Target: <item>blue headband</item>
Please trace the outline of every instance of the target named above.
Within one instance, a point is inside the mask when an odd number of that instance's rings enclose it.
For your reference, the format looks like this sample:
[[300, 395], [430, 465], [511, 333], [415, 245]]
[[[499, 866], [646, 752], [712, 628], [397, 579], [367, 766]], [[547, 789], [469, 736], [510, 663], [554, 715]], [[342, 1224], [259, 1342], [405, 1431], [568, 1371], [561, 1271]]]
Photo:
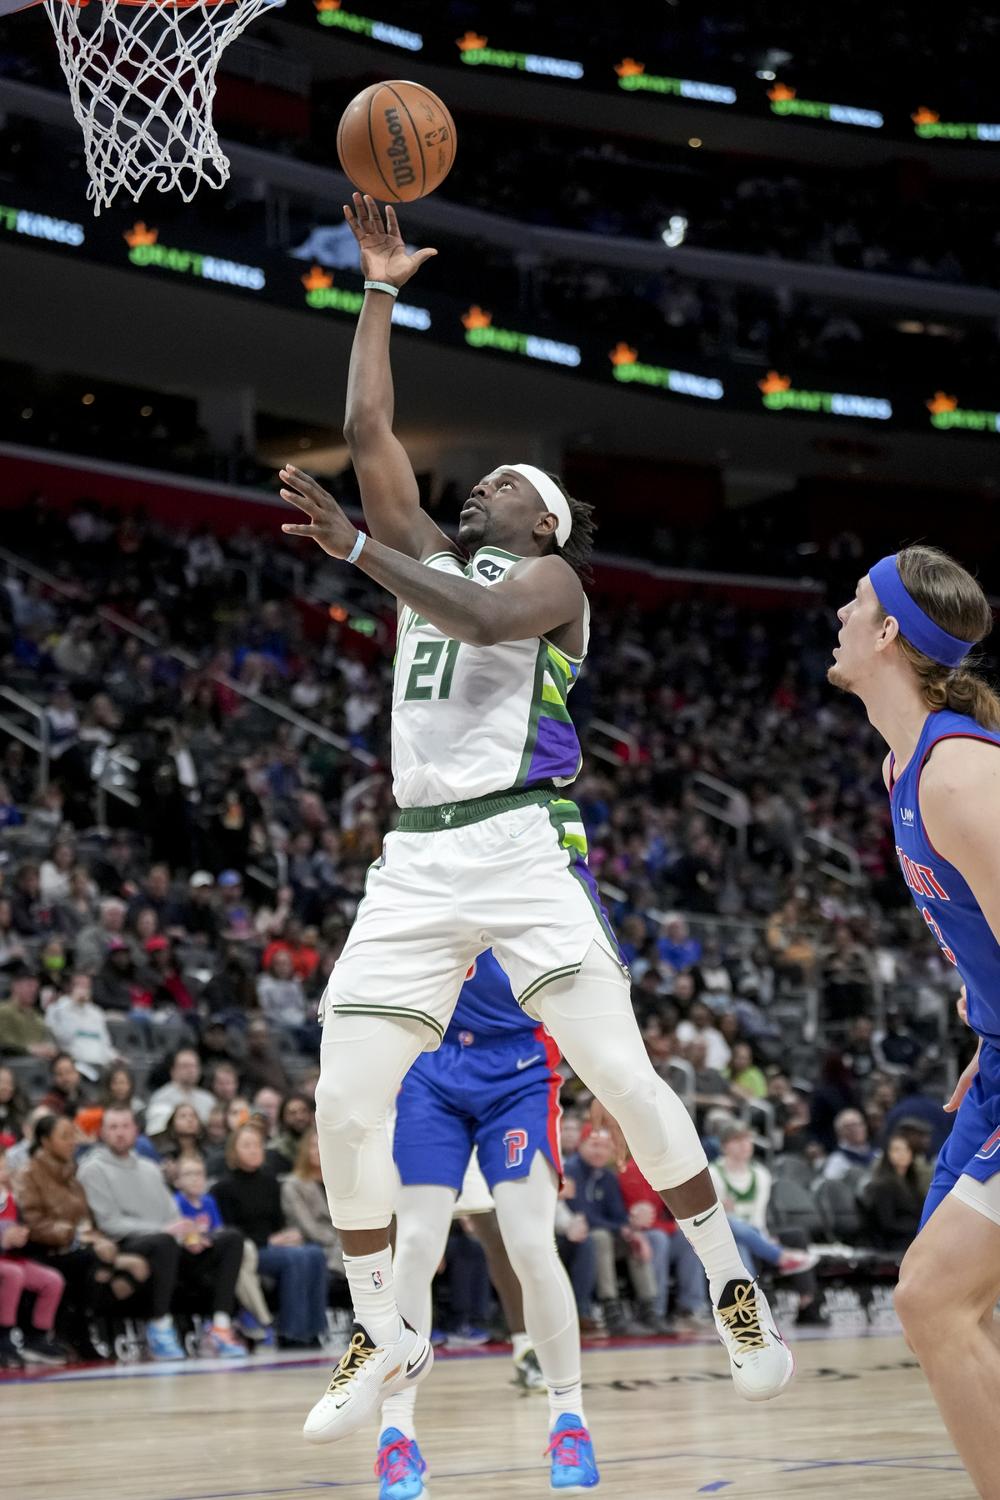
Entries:
[[897, 556], [891, 555], [883, 558], [871, 568], [869, 575], [873, 588], [886, 614], [895, 618], [898, 622], [900, 633], [908, 642], [927, 657], [949, 668], [956, 668], [977, 643], [963, 641], [951, 635], [931, 619], [910, 595], [899, 574]]

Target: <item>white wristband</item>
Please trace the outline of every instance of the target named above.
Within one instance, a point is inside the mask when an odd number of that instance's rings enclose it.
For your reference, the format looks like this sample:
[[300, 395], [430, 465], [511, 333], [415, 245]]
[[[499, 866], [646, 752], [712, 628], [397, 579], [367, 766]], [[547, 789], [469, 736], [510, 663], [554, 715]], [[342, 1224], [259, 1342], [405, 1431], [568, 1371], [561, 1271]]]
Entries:
[[364, 547], [367, 538], [365, 533], [359, 529], [357, 535], [355, 542], [349, 554], [346, 556], [345, 561], [352, 564], [356, 563]]
[[365, 292], [370, 290], [383, 292], [389, 295], [394, 299], [398, 298], [399, 292], [398, 288], [386, 282], [378, 280], [365, 280], [364, 285]]

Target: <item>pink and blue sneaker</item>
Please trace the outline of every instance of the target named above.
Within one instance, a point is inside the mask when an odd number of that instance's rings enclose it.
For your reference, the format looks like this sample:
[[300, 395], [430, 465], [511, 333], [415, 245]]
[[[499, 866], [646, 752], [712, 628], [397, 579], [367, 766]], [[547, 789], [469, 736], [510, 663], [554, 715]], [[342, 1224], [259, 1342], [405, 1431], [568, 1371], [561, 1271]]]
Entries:
[[552, 1490], [564, 1493], [579, 1493], [596, 1487], [601, 1482], [590, 1433], [576, 1414], [564, 1413], [558, 1419], [553, 1429], [547, 1452], [551, 1457], [550, 1485]]
[[375, 1472], [380, 1481], [379, 1500], [420, 1500], [430, 1495], [424, 1484], [427, 1465], [421, 1454], [416, 1440], [405, 1437], [400, 1430], [390, 1426], [380, 1434]]

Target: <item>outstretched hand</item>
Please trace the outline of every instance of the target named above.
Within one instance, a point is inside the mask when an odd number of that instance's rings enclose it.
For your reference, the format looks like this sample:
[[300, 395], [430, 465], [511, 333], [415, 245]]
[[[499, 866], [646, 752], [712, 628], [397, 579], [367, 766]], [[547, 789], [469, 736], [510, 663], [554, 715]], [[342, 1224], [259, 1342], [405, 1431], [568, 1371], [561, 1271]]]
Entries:
[[281, 526], [283, 533], [311, 538], [330, 555], [339, 559], [347, 558], [357, 539], [358, 531], [335, 499], [315, 479], [290, 465], [278, 471], [284, 487], [280, 490], [281, 498], [306, 513], [310, 519], [308, 523], [286, 523]]
[[370, 196], [355, 192], [353, 196], [353, 206], [344, 204], [344, 216], [360, 248], [361, 271], [366, 279], [384, 281], [401, 288], [427, 260], [437, 255], [437, 250], [430, 248], [419, 249], [412, 254], [407, 252], [393, 207], [386, 204], [384, 224], [377, 202]]

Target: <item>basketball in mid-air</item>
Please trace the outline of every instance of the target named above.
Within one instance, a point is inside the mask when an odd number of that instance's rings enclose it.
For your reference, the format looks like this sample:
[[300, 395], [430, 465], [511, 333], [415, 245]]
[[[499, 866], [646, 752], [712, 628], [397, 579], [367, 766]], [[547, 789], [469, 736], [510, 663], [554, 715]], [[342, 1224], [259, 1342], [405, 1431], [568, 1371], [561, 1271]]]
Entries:
[[337, 132], [337, 151], [344, 172], [358, 190], [388, 202], [409, 201], [428, 195], [440, 185], [453, 165], [457, 145], [455, 126], [449, 110], [435, 94], [416, 82], [397, 80], [373, 84], [357, 95], [343, 113]]

